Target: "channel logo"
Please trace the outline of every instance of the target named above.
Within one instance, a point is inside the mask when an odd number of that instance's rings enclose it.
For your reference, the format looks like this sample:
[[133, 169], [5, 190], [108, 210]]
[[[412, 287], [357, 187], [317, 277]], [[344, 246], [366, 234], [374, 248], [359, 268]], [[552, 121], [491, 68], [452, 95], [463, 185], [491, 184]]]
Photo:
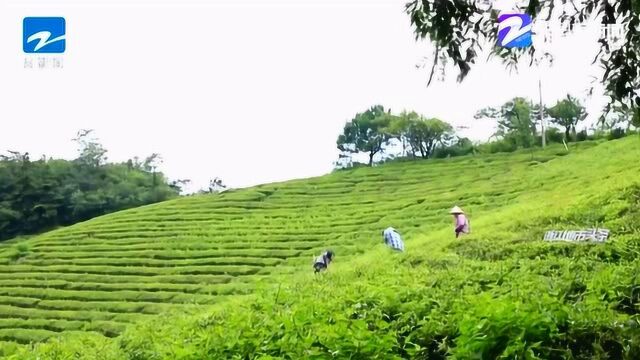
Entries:
[[498, 45], [507, 48], [524, 48], [532, 45], [532, 21], [530, 15], [526, 14], [501, 14], [498, 18]]
[[26, 17], [23, 21], [23, 51], [26, 53], [64, 53], [66, 46], [66, 23], [64, 17]]

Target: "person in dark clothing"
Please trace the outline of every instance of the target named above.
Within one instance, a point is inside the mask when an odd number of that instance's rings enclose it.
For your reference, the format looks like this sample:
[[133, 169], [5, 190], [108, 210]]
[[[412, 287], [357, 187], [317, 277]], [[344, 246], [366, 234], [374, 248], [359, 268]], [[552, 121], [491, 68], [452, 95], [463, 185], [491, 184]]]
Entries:
[[314, 269], [314, 273], [317, 273], [328, 268], [329, 263], [331, 262], [334, 256], [334, 255], [333, 251], [329, 250], [327, 250], [322, 254], [315, 259], [313, 267]]

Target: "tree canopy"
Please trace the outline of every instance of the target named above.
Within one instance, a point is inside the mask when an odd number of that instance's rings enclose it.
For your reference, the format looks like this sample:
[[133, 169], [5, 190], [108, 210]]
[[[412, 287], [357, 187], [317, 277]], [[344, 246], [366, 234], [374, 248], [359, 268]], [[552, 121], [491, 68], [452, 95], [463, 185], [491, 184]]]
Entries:
[[164, 200], [177, 196], [181, 190], [179, 186], [187, 181], [180, 180], [169, 183], [162, 173], [156, 171], [156, 165], [159, 157], [156, 153], [141, 161], [137, 159], [122, 163], [107, 163], [105, 155], [107, 152], [97, 140], [88, 137], [91, 131], [82, 131], [75, 140], [79, 145], [79, 156], [72, 161], [43, 158], [33, 161], [28, 154], [12, 151], [7, 155], [0, 156], [0, 240], [6, 239], [23, 234], [32, 234], [62, 225], [68, 225], [107, 213]]
[[[568, 95], [550, 108], [534, 103], [528, 98], [516, 97], [499, 106], [482, 108], [475, 115], [475, 119], [489, 119], [495, 122], [497, 129], [493, 136], [495, 139], [484, 142], [472, 142], [469, 138], [460, 137], [452, 125], [442, 120], [425, 116], [413, 111], [404, 111], [395, 115], [379, 104], [362, 113], [358, 114], [344, 126], [343, 133], [338, 136], [337, 147], [341, 152], [335, 164], [337, 169], [349, 168], [358, 165], [357, 158], [353, 159], [353, 154], [366, 153], [369, 157], [368, 165], [373, 166], [375, 154], [382, 154], [376, 161], [385, 161], [401, 158], [443, 158], [488, 152], [510, 152], [522, 148], [529, 148], [542, 145], [542, 134], [538, 132], [538, 118], [546, 113], [551, 120], [551, 126], [545, 126], [545, 142], [562, 143], [572, 135], [573, 142], [606, 138], [611, 140], [635, 133], [630, 127], [636, 124], [640, 125], [640, 118], [635, 118], [631, 108], [614, 107], [609, 115], [616, 115], [612, 123], [602, 123], [602, 129], [586, 128], [576, 133], [578, 123], [586, 117], [586, 111], [578, 99]], [[564, 135], [556, 126], [563, 126]], [[626, 130], [620, 126], [626, 124]]]
[[363, 152], [368, 153], [370, 167], [373, 163], [374, 156], [382, 151], [384, 147], [390, 139], [390, 135], [385, 130], [389, 126], [392, 116], [386, 111], [382, 105], [376, 105], [362, 113], [358, 113], [354, 118], [345, 125], [343, 132], [337, 139], [337, 146], [341, 151], [350, 153]]
[[516, 97], [498, 108], [488, 107], [481, 110], [474, 116], [477, 118], [488, 118], [497, 120], [498, 130], [496, 136], [513, 141], [517, 146], [528, 147], [535, 145], [536, 131], [535, 119], [531, 117], [533, 110], [539, 110], [530, 100], [520, 97]]
[[398, 133], [401, 138], [406, 140], [414, 156], [419, 153], [422, 158], [430, 158], [438, 145], [444, 145], [453, 138], [454, 132], [453, 127], [449, 124], [436, 118], [427, 118], [414, 112], [403, 112], [400, 116], [393, 121], [395, 129], [401, 129]]
[[368, 166], [372, 166], [376, 154], [385, 152], [392, 156], [398, 155], [397, 144], [401, 143], [402, 148], [400, 156], [405, 156], [409, 149], [414, 158], [418, 155], [423, 158], [431, 158], [438, 146], [446, 146], [454, 139], [455, 131], [451, 125], [437, 118], [428, 118], [413, 111], [404, 111], [398, 115], [392, 114], [390, 110], [385, 110], [383, 106], [376, 105], [364, 112], [358, 114], [345, 125], [343, 132], [337, 139], [337, 147], [341, 151], [339, 163], [347, 168], [352, 162], [349, 154], [358, 153], [367, 153], [369, 158]]
[[623, 108], [620, 106], [615, 106], [611, 117], [608, 122], [603, 124], [612, 128], [620, 127], [625, 128], [628, 130], [632, 127], [640, 128], [640, 113], [636, 113], [630, 108]]
[[559, 101], [552, 107], [547, 110], [548, 114], [552, 117], [552, 122], [565, 128], [565, 138], [568, 142], [571, 136], [575, 141], [576, 133], [576, 127], [578, 123], [586, 118], [587, 112], [578, 99], [577, 99], [568, 95], [564, 100]]
[[[604, 27], [616, 23], [624, 28], [623, 42], [620, 47], [612, 48], [604, 35], [598, 40], [600, 51], [594, 56], [594, 63], [598, 63], [605, 69], [602, 80], [605, 86], [605, 94], [611, 98], [603, 116], [615, 105], [633, 109], [636, 118], [640, 118], [640, 26], [640, 0], [587, 0], [576, 2], [568, 0], [554, 1], [531, 0], [523, 10], [532, 16], [535, 21], [557, 19], [566, 33], [579, 24], [588, 23], [596, 15]], [[435, 53], [429, 83], [437, 65], [449, 60], [459, 69], [459, 82], [468, 74], [476, 60], [485, 50], [489, 50], [491, 56], [499, 56], [507, 65], [515, 66], [523, 56], [529, 57], [529, 66], [533, 63], [536, 56], [553, 54], [542, 54], [533, 47], [525, 49], [508, 49], [496, 46], [497, 31], [496, 10], [483, 8], [480, 1], [442, 0], [414, 0], [406, 3], [405, 10], [409, 16], [417, 39], [429, 39], [435, 46]]]

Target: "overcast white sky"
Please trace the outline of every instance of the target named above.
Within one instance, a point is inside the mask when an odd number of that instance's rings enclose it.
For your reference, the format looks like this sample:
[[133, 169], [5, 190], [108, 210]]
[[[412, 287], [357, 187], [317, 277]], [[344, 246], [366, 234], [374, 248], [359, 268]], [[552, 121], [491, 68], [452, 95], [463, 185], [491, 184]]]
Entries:
[[[454, 124], [473, 126], [463, 134], [475, 139], [484, 139], [494, 132], [491, 124], [474, 122], [473, 114], [483, 106], [498, 105], [517, 95], [538, 99], [538, 76], [543, 80], [543, 102], [550, 104], [569, 92], [582, 97], [599, 70], [591, 65], [597, 31], [587, 31], [553, 42], [556, 58], [553, 68], [533, 69], [522, 68], [519, 74], [510, 75], [498, 61], [476, 65], [464, 83], [456, 84], [454, 72], [447, 81], [426, 86], [428, 70], [415, 68], [422, 58], [433, 53], [429, 44], [415, 42], [407, 16], [403, 12], [404, 0], [290, 0], [286, 1], [210, 0], [163, 0], [56, 1], [0, 0], [0, 151], [10, 150], [29, 151], [34, 158], [42, 154], [72, 159], [76, 151], [71, 139], [80, 128], [93, 129], [107, 149], [110, 160], [120, 161], [157, 152], [165, 159], [161, 169], [171, 178], [192, 178], [197, 189], [217, 175], [233, 187], [318, 175], [329, 172], [336, 157], [335, 140], [347, 120], [374, 104], [382, 104], [396, 112], [407, 108]], [[22, 19], [26, 16], [65, 16], [67, 24], [67, 52], [63, 55], [64, 69], [25, 69], [22, 48]], [[604, 99], [597, 97], [587, 100], [588, 110], [596, 117]]]

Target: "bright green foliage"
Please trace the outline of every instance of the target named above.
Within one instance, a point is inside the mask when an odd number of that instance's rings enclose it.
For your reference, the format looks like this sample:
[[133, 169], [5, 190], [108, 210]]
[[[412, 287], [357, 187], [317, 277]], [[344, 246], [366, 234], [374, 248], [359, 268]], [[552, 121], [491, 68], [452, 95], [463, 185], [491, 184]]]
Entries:
[[[519, 152], [402, 163], [337, 172], [324, 177], [273, 184], [219, 194], [184, 198], [116, 213], [29, 239], [29, 253], [14, 264], [8, 258], [0, 270], [0, 337], [9, 343], [1, 349], [13, 360], [48, 359], [408, 359], [637, 359], [640, 355], [640, 184], [638, 180], [640, 145], [636, 137], [607, 142], [584, 142], [573, 145], [569, 154], [558, 144], [532, 154]], [[544, 230], [593, 227], [607, 227], [613, 232], [607, 244], [546, 243], [541, 240]], [[472, 219], [472, 233], [456, 240], [448, 209], [455, 204], [462, 206]], [[389, 225], [399, 228], [406, 241], [406, 253], [391, 252], [382, 242], [380, 230]], [[325, 274], [313, 275], [310, 267], [313, 256], [330, 246], [337, 256]], [[55, 334], [63, 335], [43, 344], [15, 347], [12, 342], [37, 341]], [[197, 261], [230, 258], [233, 265]], [[280, 263], [255, 263], [257, 258], [279, 259]], [[138, 264], [126, 267], [119, 258], [133, 260]], [[0, 247], [0, 259], [13, 246]], [[127, 327], [119, 338], [109, 339], [123, 327]], [[238, 265], [239, 258], [247, 258], [251, 265]], [[96, 264], [87, 264], [84, 259], [95, 259]]]
[[576, 127], [579, 122], [585, 119], [588, 114], [585, 109], [577, 99], [567, 94], [567, 98], [557, 102], [554, 106], [548, 109], [548, 113], [552, 118], [552, 122], [553, 122], [565, 128], [565, 139], [569, 142], [571, 138], [570, 135], [574, 135], [572, 137], [575, 142], [576, 138]]

